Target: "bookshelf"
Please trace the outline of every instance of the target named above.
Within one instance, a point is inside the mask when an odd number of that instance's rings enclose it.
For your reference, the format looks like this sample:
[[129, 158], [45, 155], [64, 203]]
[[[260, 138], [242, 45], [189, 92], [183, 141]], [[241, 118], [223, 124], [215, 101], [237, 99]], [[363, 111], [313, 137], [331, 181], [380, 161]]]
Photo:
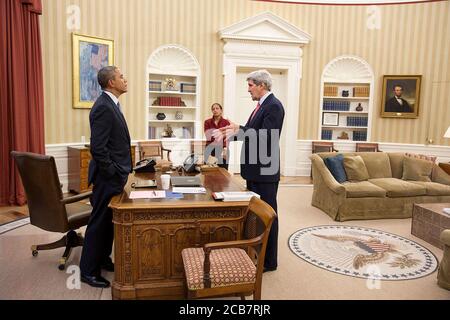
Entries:
[[[147, 130], [146, 137], [150, 140], [162, 140], [169, 139], [186, 140], [199, 138], [201, 136], [200, 125], [200, 70], [198, 62], [192, 54], [186, 49], [177, 45], [167, 45], [159, 48], [153, 53], [149, 59], [147, 66], [146, 91], [147, 100], [146, 125]], [[172, 136], [167, 136], [168, 131], [172, 132]]]
[[340, 56], [329, 63], [323, 72], [321, 85], [320, 110], [319, 139], [323, 140], [342, 141], [370, 141], [370, 135], [371, 117], [373, 101], [373, 73], [369, 65], [363, 60], [354, 56]]

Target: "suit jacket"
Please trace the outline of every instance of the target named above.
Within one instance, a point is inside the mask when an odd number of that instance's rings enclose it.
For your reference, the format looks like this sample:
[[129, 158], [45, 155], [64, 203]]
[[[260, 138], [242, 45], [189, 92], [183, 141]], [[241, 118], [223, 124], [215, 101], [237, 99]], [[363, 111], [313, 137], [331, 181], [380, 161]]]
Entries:
[[[273, 140], [271, 136], [271, 130], [275, 130], [280, 138], [285, 112], [282, 103], [271, 93], [264, 101], [252, 119], [251, 114], [245, 126], [239, 128], [244, 132], [244, 136], [237, 139], [244, 141], [242, 148], [241, 155], [241, 176], [247, 180], [257, 182], [276, 182], [280, 180], [280, 158], [279, 139]], [[260, 155], [260, 150], [262, 146], [266, 148]]]
[[107, 94], [103, 93], [96, 101], [89, 115], [91, 134], [90, 150], [92, 157], [89, 165], [88, 184], [94, 182], [97, 175], [106, 180], [116, 181], [121, 184], [127, 178], [129, 173], [132, 172], [131, 143], [130, 137], [126, 121], [122, 113], [112, 99]]
[[403, 105], [400, 104], [395, 97], [393, 97], [387, 101], [386, 104], [385, 108], [385, 112], [398, 112], [402, 113], [409, 112], [413, 112], [413, 111], [409, 104], [405, 99], [401, 98]]

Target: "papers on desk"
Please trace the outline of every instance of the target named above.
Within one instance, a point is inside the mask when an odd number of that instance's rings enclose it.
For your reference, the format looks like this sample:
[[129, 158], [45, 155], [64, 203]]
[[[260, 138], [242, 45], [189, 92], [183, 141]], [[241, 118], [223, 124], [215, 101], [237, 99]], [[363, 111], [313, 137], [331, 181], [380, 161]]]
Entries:
[[166, 192], [164, 191], [131, 191], [129, 197], [131, 199], [149, 199], [166, 198]]
[[206, 189], [203, 187], [173, 187], [172, 191], [175, 193], [192, 194], [202, 194], [206, 193]]
[[250, 201], [250, 199], [254, 196], [258, 198], [261, 196], [254, 192], [250, 191], [245, 191], [247, 192], [216, 192], [212, 194], [213, 198], [216, 200], [221, 200], [226, 202], [229, 201]]

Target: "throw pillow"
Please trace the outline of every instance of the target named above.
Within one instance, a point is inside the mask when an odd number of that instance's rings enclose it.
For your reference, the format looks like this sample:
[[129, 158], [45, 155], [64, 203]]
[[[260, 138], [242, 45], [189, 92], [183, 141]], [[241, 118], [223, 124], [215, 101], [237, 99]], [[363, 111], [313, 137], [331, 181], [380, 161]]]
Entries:
[[434, 163], [428, 160], [423, 160], [421, 159], [408, 157], [406, 156], [403, 162], [403, 174], [402, 179], [405, 180], [422, 181], [427, 182], [431, 182], [430, 178], [434, 164]]
[[325, 164], [337, 182], [342, 183], [348, 180], [347, 179], [347, 178], [344, 168], [343, 162], [344, 158], [342, 154], [333, 157], [329, 157], [324, 159]]
[[349, 181], [365, 181], [369, 179], [369, 174], [364, 162], [361, 156], [350, 156], [344, 158], [344, 166], [347, 177]]
[[434, 163], [436, 162], [437, 157], [435, 156], [429, 156], [421, 154], [405, 153], [405, 156], [408, 157], [412, 158], [425, 160], [430, 161]]

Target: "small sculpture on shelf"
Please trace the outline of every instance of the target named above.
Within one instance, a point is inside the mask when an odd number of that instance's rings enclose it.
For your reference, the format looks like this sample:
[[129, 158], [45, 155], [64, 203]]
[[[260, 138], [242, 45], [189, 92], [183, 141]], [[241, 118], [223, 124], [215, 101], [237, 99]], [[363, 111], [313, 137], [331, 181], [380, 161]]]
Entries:
[[173, 130], [169, 125], [168, 123], [167, 126], [165, 130], [164, 129], [162, 137], [165, 138], [171, 138], [176, 136], [173, 134]]
[[165, 81], [165, 90], [168, 91], [176, 91], [176, 80], [173, 78], [166, 78]]
[[338, 139], [347, 140], [349, 139], [348, 133], [344, 131], [343, 131], [340, 136], [337, 137]]
[[178, 120], [182, 120], [183, 118], [183, 113], [181, 111], [177, 111], [175, 115], [175, 119]]
[[349, 90], [343, 90], [342, 93], [342, 97], [349, 97]]
[[356, 107], [356, 111], [360, 112], [363, 111], [363, 108], [361, 104], [362, 103], [358, 103], [358, 106]]

